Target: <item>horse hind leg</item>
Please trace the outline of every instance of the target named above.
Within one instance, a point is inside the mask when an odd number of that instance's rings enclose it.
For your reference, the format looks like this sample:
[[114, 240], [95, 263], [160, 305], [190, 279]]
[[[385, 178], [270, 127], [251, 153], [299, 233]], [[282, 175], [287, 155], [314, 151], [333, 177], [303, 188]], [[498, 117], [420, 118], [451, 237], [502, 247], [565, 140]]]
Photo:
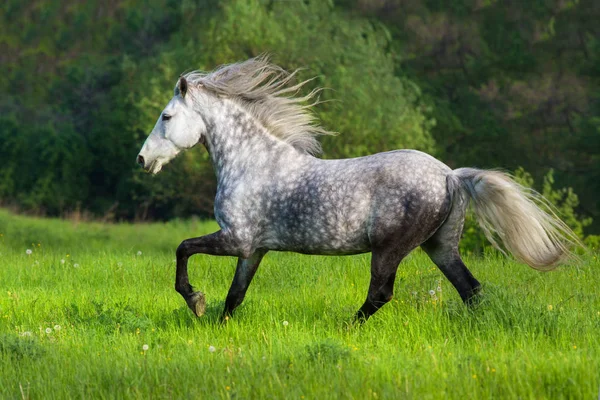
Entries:
[[392, 299], [393, 295], [393, 291], [396, 274], [399, 264], [406, 254], [400, 254], [388, 247], [383, 249], [375, 249], [372, 251], [371, 266], [371, 278], [367, 298], [365, 302], [355, 316], [355, 320], [362, 322], [366, 320], [384, 305]]
[[480, 283], [473, 276], [463, 262], [458, 252], [450, 249], [444, 249], [443, 246], [433, 246], [428, 240], [427, 244], [423, 244], [422, 247], [433, 261], [457, 290], [464, 303], [468, 305], [472, 303], [475, 297], [481, 288]]
[[421, 246], [431, 259], [438, 267], [457, 290], [464, 303], [468, 305], [472, 303], [476, 294], [480, 291], [481, 285], [473, 276], [461, 259], [458, 249], [458, 245], [462, 232], [464, 221], [466, 206], [466, 202], [459, 198], [455, 198], [455, 203], [452, 208], [448, 217], [439, 229], [426, 241]]

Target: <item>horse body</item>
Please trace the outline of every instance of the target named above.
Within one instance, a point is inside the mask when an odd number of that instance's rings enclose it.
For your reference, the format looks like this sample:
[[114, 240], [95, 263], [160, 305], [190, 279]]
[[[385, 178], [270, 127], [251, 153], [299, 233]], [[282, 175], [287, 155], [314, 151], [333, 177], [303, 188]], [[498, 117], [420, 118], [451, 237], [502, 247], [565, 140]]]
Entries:
[[468, 201], [472, 199], [481, 223], [493, 244], [493, 231], [516, 257], [532, 266], [541, 268], [555, 265], [569, 253], [565, 246], [572, 234], [563, 223], [539, 209], [530, 195], [503, 173], [466, 168], [454, 170], [427, 154], [412, 150], [398, 150], [353, 159], [323, 160], [309, 154], [317, 146], [313, 135], [327, 132], [312, 124], [312, 119], [299, 104], [308, 98], [288, 97], [303, 85], [285, 87], [291, 77], [277, 67], [260, 58], [221, 68], [210, 74], [189, 74], [178, 81], [175, 93], [138, 156], [138, 163], [155, 174], [179, 152], [199, 142], [205, 145], [210, 154], [217, 178], [215, 216], [221, 230], [210, 235], [184, 240], [177, 250], [176, 288], [197, 315], [204, 313], [204, 295], [193, 290], [188, 280], [187, 261], [191, 255], [199, 253], [239, 257], [236, 272], [226, 300], [224, 316], [228, 316], [240, 304], [263, 257], [270, 250], [323, 255], [344, 255], [372, 252], [371, 280], [366, 301], [357, 313], [357, 318], [366, 319], [391, 298], [399, 261], [420, 245], [455, 287], [464, 301], [469, 303], [481, 287], [459, 257], [458, 248]]
[[[207, 141], [207, 147], [217, 174], [217, 191], [215, 199], [215, 215], [220, 227], [237, 240], [242, 255], [248, 256], [258, 249], [299, 252], [307, 254], [328, 255], [357, 254], [371, 251], [373, 244], [388, 237], [395, 232], [409, 232], [416, 221], [426, 236], [431, 236], [449, 211], [450, 197], [446, 185], [446, 177], [452, 170], [428, 154], [412, 150], [399, 150], [351, 159], [323, 160], [298, 151], [286, 143], [274, 141], [264, 128], [232, 104], [226, 102], [221, 113], [226, 116]], [[232, 149], [236, 149], [235, 157], [231, 157]]]
[[[429, 163], [416, 163], [417, 168], [408, 168], [409, 164], [425, 159], [426, 155], [418, 152], [398, 151], [353, 159], [339, 160], [321, 160], [314, 158], [303, 165], [298, 175], [292, 175], [273, 187], [265, 186], [264, 196], [274, 197], [268, 201], [270, 206], [264, 208], [266, 216], [265, 232], [268, 239], [260, 245], [273, 250], [284, 250], [310, 254], [353, 254], [371, 251], [374, 244], [395, 232], [408, 231], [417, 219], [425, 231], [428, 223], [436, 227], [440, 225], [440, 214], [448, 213], [450, 200], [446, 187], [446, 177], [440, 168], [432, 168]], [[426, 175], [431, 183], [428, 187], [418, 182]]]

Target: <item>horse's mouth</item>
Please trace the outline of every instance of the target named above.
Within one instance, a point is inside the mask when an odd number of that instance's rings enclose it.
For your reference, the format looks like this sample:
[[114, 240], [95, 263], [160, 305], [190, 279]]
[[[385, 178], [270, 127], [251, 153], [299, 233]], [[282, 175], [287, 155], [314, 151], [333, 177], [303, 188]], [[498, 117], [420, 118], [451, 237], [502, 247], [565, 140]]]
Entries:
[[153, 175], [158, 173], [162, 168], [162, 163], [158, 162], [158, 160], [154, 160], [149, 166], [142, 165], [142, 169], [147, 173], [153, 174]]
[[164, 164], [157, 159], [156, 160], [155, 159], [146, 171], [152, 174], [155, 175], [161, 171], [163, 165]]

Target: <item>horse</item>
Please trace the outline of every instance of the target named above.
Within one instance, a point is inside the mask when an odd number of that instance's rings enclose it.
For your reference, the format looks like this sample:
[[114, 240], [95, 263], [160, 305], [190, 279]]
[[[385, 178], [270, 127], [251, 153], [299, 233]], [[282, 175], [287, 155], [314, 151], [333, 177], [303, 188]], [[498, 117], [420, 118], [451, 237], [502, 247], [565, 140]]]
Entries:
[[553, 212], [539, 203], [544, 201], [541, 195], [518, 184], [508, 175], [499, 171], [470, 168], [452, 169], [432, 156], [416, 150], [395, 150], [357, 158], [331, 160], [318, 158], [320, 147], [317, 136], [331, 133], [319, 125], [312, 111], [319, 89], [301, 97], [297, 94], [309, 80], [293, 83], [298, 71], [289, 72], [271, 62], [266, 55], [241, 62], [221, 66], [211, 72], [194, 71], [179, 76], [174, 92], [137, 156], [137, 163], [148, 172], [156, 174], [179, 153], [200, 143], [206, 147], [216, 174], [217, 188], [214, 204], [214, 214], [221, 230], [208, 235], [185, 240], [177, 247], [175, 288], [198, 317], [205, 313], [205, 296], [190, 285], [187, 266], [189, 257], [196, 254], [237, 257], [237, 265], [221, 318], [225, 321], [241, 303], [262, 259], [268, 251], [286, 251], [318, 255], [350, 255], [371, 252], [370, 282], [366, 299], [354, 318], [364, 322], [392, 298], [397, 269], [403, 258], [420, 246], [456, 289], [464, 303], [471, 305], [482, 287], [462, 261], [458, 248], [467, 207], [472, 202], [478, 221], [490, 242], [500, 250], [508, 250], [517, 260], [537, 269], [550, 269], [570, 259], [576, 236]]

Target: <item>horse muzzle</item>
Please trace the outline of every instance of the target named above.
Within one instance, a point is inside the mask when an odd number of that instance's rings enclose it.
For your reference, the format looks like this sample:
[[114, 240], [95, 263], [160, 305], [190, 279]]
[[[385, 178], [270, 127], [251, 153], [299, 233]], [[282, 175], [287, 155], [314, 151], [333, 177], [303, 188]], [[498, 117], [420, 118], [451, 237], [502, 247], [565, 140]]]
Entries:
[[156, 174], [161, 171], [164, 161], [158, 160], [160, 159], [155, 159], [152, 161], [148, 161], [140, 154], [139, 154], [136, 159], [137, 163], [143, 170], [152, 174]]
[[144, 157], [140, 154], [138, 154], [136, 161], [138, 165], [140, 165], [144, 170], [148, 171], [148, 169], [145, 165], [145, 161]]

